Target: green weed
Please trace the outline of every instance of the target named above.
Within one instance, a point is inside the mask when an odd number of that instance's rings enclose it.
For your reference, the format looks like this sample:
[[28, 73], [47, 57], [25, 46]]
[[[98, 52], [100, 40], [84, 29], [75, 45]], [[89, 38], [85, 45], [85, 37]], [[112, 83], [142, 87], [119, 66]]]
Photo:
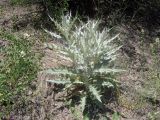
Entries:
[[[22, 38], [18, 38], [15, 36], [11, 34], [6, 33], [2, 31], [0, 33], [0, 38], [4, 40], [7, 40], [9, 44], [1, 51], [3, 53], [4, 57], [0, 62], [0, 104], [1, 106], [5, 106], [5, 108], [9, 108], [8, 112], [16, 102], [16, 98], [20, 96], [22, 97], [24, 91], [26, 91], [31, 81], [35, 79], [37, 74], [38, 68], [37, 60], [33, 51], [32, 50], [32, 43], [27, 40]], [[3, 112], [5, 111], [4, 109]]]

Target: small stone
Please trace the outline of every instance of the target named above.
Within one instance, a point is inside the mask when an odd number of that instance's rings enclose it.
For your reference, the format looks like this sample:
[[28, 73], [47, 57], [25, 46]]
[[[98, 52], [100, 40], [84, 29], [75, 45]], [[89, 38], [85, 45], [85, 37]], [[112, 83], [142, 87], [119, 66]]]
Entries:
[[22, 34], [24, 35], [24, 38], [26, 38], [30, 37], [30, 35], [26, 33]]
[[33, 94], [34, 93], [30, 90], [29, 90], [27, 95], [29, 96]]

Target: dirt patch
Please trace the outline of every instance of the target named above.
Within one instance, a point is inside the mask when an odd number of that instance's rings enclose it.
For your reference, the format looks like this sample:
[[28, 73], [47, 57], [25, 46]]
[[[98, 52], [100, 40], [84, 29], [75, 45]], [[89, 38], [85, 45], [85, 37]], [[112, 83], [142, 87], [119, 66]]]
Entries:
[[0, 26], [1, 30], [2, 28], [6, 30], [12, 29], [17, 30], [23, 29], [27, 27], [29, 25], [33, 25], [39, 23], [40, 23], [41, 15], [43, 15], [39, 12], [42, 11], [43, 11], [39, 5], [22, 6], [14, 6], [14, 7], [11, 5], [6, 1], [7, 2], [2, 2], [1, 9], [0, 22]]

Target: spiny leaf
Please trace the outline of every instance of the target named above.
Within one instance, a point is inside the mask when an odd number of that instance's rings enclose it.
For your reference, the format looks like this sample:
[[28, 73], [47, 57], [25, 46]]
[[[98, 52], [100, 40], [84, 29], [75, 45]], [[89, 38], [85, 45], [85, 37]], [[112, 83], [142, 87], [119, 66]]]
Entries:
[[64, 91], [72, 87], [72, 84], [66, 84], [65, 88], [63, 89]]
[[49, 69], [45, 71], [47, 73], [57, 75], [73, 75], [75, 74], [71, 72], [66, 69]]
[[107, 53], [108, 57], [109, 56], [116, 53], [122, 46], [120, 46], [115, 48], [114, 48]]
[[84, 84], [84, 83], [80, 81], [77, 81], [73, 82], [73, 84]]
[[96, 98], [99, 102], [103, 102], [101, 100], [101, 95], [100, 95], [98, 90], [94, 87], [91, 85], [89, 85], [89, 89], [90, 91]]
[[108, 88], [113, 87], [115, 86], [110, 82], [104, 82], [103, 81], [102, 86], [107, 86]]
[[51, 21], [54, 22], [55, 25], [61, 33], [66, 39], [68, 42], [69, 40], [68, 41], [69, 37], [69, 33], [71, 30], [74, 24], [77, 19], [77, 17], [73, 17], [75, 18], [73, 20], [70, 12], [69, 14], [65, 15], [63, 15], [60, 23], [59, 23], [52, 18], [50, 18], [52, 17], [48, 15]]
[[45, 32], [49, 34], [53, 37], [58, 38], [56, 39], [61, 39], [62, 37], [61, 36], [56, 34], [56, 33], [49, 31], [45, 29], [44, 30]]
[[68, 84], [72, 83], [68, 80], [47, 80], [45, 81], [57, 84]]
[[118, 34], [116, 35], [110, 39], [103, 42], [105, 43], [102, 44], [106, 45], [116, 39], [120, 34]]
[[84, 111], [86, 103], [86, 98], [88, 97], [84, 96], [81, 98], [81, 105], [82, 113]]
[[104, 74], [108, 73], [112, 73], [111, 72], [115, 73], [120, 72], [124, 72], [125, 70], [120, 69], [116, 69], [112, 68], [114, 69], [105, 68], [102, 68], [94, 70], [95, 73], [106, 73]]

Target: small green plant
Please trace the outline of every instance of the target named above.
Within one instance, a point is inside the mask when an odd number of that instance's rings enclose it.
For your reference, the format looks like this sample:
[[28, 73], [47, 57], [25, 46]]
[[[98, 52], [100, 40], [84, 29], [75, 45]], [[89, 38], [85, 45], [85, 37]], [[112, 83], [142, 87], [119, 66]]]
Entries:
[[63, 45], [59, 46], [55, 44], [48, 44], [47, 46], [54, 49], [58, 54], [60, 56], [64, 59], [71, 62], [72, 65], [70, 67], [62, 66], [60, 69], [54, 68], [46, 70], [46, 72], [52, 74], [60, 76], [58, 79], [48, 80], [46, 81], [52, 83], [65, 85], [65, 88], [70, 96], [69, 98], [76, 96], [80, 97], [81, 104], [81, 108], [82, 112], [85, 110], [88, 104], [93, 103], [99, 105], [103, 102], [101, 98], [105, 90], [112, 88], [115, 90], [117, 89], [117, 82], [115, 79], [115, 73], [123, 71], [124, 70], [114, 68], [113, 64], [111, 64], [115, 59], [117, 55], [116, 53], [122, 46], [118, 47], [112, 43], [118, 36], [110, 37], [108, 29], [99, 30], [99, 26], [100, 22], [96, 21], [89, 20], [86, 24], [80, 21], [80, 25], [76, 26], [75, 24], [76, 18], [72, 19], [70, 14], [62, 17], [62, 22], [60, 23], [51, 18], [52, 22], [53, 21], [60, 33], [60, 36], [55, 33], [45, 30], [47, 32], [58, 39], [63, 41]]
[[[22, 98], [23, 93], [28, 87], [32, 80], [33, 80], [37, 77], [36, 76], [38, 69], [37, 60], [33, 52], [32, 50], [31, 52], [31, 46], [32, 44], [27, 40], [22, 38], [20, 39], [16, 37], [13, 35], [0, 31], [0, 38], [4, 40], [7, 40], [9, 44], [3, 49], [2, 50], [1, 52], [4, 56], [2, 60], [0, 62], [0, 105], [5, 107], [7, 109], [3, 109], [3, 113], [5, 113], [5, 111], [6, 110], [8, 113], [8, 115], [10, 110], [11, 110], [12, 105], [16, 104], [16, 99], [20, 97], [18, 96], [22, 96], [19, 98]], [[1, 108], [0, 110], [1, 112]]]

